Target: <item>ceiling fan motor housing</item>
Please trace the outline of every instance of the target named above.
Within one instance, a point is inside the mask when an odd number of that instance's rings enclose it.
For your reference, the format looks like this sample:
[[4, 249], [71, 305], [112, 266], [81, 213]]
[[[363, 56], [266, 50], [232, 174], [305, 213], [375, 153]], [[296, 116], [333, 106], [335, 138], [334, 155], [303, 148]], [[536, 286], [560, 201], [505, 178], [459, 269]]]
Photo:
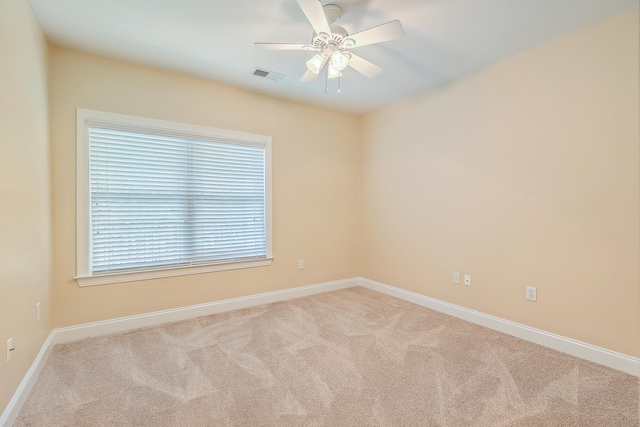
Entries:
[[342, 11], [340, 7], [334, 4], [329, 4], [322, 6], [332, 34], [326, 34], [322, 33], [318, 34], [314, 33], [312, 39], [312, 45], [321, 51], [330, 50], [331, 52], [351, 47], [355, 45], [352, 39], [348, 39], [348, 32], [343, 27], [334, 24], [342, 15]]
[[330, 25], [331, 35], [322, 33], [318, 35], [314, 33], [312, 41], [312, 46], [316, 48], [321, 50], [327, 45], [334, 45], [338, 49], [351, 47], [355, 44], [352, 40], [348, 38], [348, 33], [343, 27], [336, 25]]

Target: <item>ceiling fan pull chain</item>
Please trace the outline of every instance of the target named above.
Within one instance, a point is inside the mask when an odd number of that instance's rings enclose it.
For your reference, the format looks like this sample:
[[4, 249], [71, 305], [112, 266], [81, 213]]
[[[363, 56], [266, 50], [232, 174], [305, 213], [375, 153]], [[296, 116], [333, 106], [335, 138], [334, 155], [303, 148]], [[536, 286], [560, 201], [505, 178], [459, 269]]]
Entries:
[[327, 71], [325, 74], [325, 93], [328, 93], [328, 66], [327, 68], [326, 67]]
[[337, 90], [338, 95], [341, 95], [341, 77], [338, 77], [338, 92]]

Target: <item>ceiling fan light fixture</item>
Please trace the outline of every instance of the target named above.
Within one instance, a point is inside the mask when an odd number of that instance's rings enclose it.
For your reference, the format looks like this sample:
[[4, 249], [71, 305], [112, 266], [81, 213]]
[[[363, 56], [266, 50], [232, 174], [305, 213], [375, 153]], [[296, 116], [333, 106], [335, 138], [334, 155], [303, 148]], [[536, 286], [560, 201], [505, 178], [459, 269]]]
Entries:
[[316, 54], [309, 60], [306, 63], [308, 70], [315, 74], [319, 74], [319, 73], [323, 66], [325, 61], [325, 58], [319, 54]]
[[348, 65], [350, 57], [337, 50], [331, 55], [330, 65], [336, 70], [340, 72], [345, 69]]

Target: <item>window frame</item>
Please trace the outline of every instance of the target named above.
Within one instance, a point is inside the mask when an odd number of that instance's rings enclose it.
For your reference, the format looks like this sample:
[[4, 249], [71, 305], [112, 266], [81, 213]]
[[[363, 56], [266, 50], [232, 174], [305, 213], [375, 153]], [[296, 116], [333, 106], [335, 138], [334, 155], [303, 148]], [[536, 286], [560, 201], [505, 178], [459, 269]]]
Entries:
[[[77, 273], [74, 278], [81, 287], [179, 276], [229, 270], [259, 267], [271, 265], [273, 259], [272, 248], [271, 159], [271, 148], [272, 138], [267, 136], [162, 120], [77, 108], [76, 113], [76, 238]], [[266, 257], [240, 261], [221, 261], [191, 266], [171, 267], [162, 267], [129, 272], [121, 272], [91, 275], [90, 258], [91, 245], [90, 212], [89, 126], [105, 127], [115, 129], [152, 133], [164, 135], [265, 147], [265, 211]]]

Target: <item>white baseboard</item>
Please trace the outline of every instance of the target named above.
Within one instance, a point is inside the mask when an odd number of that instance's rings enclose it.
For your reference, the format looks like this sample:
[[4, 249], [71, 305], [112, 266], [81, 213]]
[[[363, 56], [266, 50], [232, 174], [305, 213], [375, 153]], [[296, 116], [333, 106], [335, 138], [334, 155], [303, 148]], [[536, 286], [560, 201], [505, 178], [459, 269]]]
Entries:
[[30, 368], [20, 384], [6, 408], [0, 417], [0, 427], [9, 427], [15, 422], [21, 409], [38, 378], [55, 344], [54, 340], [56, 335], [52, 332], [44, 343]]
[[104, 335], [172, 322], [184, 320], [280, 301], [298, 298], [326, 292], [358, 286], [359, 278], [347, 279], [259, 294], [196, 305], [154, 312], [68, 327], [54, 330], [56, 337], [55, 343], [63, 343], [76, 341], [86, 338]]
[[0, 427], [9, 427], [15, 422], [23, 405], [35, 383], [55, 344], [71, 342], [91, 337], [99, 336], [188, 319], [275, 302], [293, 299], [336, 290], [349, 288], [358, 286], [359, 278], [347, 279], [259, 294], [191, 306], [96, 322], [70, 327], [56, 329], [52, 331], [32, 365], [0, 418]]
[[640, 359], [537, 329], [459, 306], [409, 291], [401, 289], [364, 278], [360, 278], [359, 285], [363, 287], [407, 301], [449, 315], [550, 348], [636, 376], [640, 376]]

